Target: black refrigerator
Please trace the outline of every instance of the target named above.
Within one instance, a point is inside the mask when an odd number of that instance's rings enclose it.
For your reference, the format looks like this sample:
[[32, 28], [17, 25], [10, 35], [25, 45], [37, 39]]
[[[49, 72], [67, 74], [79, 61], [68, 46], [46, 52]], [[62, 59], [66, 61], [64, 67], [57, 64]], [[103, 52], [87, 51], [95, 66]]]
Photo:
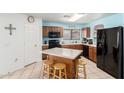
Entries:
[[114, 77], [120, 79], [124, 78], [124, 67], [123, 69], [124, 65], [123, 58], [124, 57], [123, 52], [124, 52], [123, 47], [123, 27], [119, 26], [119, 27], [110, 28], [97, 30], [97, 67], [108, 73]]

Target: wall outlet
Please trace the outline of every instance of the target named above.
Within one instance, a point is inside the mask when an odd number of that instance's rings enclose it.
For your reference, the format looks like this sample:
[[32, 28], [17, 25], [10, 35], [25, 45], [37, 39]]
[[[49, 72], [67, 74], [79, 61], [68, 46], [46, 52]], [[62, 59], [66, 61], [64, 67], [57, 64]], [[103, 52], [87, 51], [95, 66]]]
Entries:
[[11, 72], [8, 72], [8, 76], [10, 73]]
[[17, 62], [18, 60], [18, 58], [15, 58], [14, 62]]

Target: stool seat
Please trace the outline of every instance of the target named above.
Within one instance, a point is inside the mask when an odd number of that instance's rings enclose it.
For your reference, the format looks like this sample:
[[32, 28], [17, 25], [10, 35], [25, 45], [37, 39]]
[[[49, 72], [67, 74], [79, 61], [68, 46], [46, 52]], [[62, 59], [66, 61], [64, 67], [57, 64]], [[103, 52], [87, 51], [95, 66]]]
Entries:
[[52, 64], [54, 63], [48, 60], [44, 60], [44, 62], [43, 60], [44, 64], [50, 65], [54, 65]]
[[85, 60], [81, 59], [79, 59], [78, 64], [82, 65], [86, 65], [87, 63]]
[[63, 69], [67, 66], [65, 64], [61, 63], [57, 63], [54, 65], [54, 69], [59, 70]]

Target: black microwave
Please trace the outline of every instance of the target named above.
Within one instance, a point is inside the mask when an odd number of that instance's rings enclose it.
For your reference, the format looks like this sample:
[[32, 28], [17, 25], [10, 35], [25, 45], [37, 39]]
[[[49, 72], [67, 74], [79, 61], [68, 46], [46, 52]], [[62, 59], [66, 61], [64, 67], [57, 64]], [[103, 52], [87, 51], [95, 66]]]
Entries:
[[60, 32], [49, 32], [48, 37], [51, 38], [60, 38]]

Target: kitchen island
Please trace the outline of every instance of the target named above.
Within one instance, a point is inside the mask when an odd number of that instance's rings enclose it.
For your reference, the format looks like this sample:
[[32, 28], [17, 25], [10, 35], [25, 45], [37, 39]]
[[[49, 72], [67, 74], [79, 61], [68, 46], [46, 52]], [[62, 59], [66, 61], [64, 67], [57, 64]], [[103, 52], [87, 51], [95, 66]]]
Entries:
[[52, 62], [57, 63], [57, 62], [61, 63], [65, 63], [66, 65], [67, 74], [67, 78], [71, 79], [75, 78], [76, 68], [76, 62], [77, 60], [80, 56], [82, 52], [82, 50], [69, 49], [65, 48], [50, 48], [52, 49], [43, 50], [42, 52], [43, 54], [47, 54], [48, 56], [48, 60], [50, 60]]

